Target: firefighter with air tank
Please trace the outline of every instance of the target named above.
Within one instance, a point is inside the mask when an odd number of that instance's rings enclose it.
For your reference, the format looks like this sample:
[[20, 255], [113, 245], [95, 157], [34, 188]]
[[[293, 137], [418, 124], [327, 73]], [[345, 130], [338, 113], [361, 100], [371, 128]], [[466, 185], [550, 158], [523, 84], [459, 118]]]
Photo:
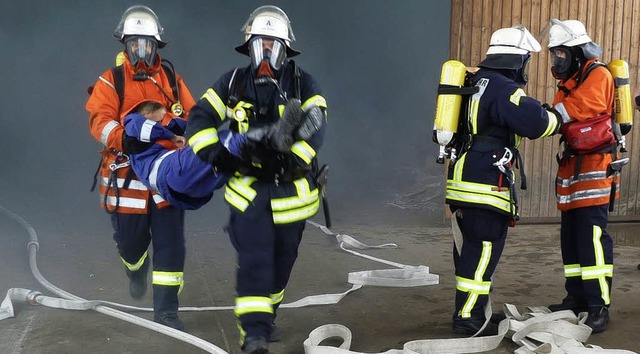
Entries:
[[[558, 132], [562, 121], [557, 113], [533, 98], [527, 96], [523, 89], [527, 82], [526, 68], [532, 52], [540, 52], [541, 46], [524, 26], [499, 29], [492, 34], [488, 51], [477, 72], [471, 74], [461, 62], [451, 61], [444, 63], [434, 130], [434, 140], [442, 146], [439, 162], [444, 162], [447, 150], [451, 152], [446, 191], [446, 201], [453, 213], [453, 222], [457, 223], [462, 235], [462, 242], [456, 242], [453, 252], [456, 281], [455, 310], [452, 317], [454, 333], [488, 335], [497, 334], [497, 325], [491, 322], [481, 331], [485, 321], [484, 308], [487, 303], [493, 275], [505, 244], [508, 227], [514, 225], [519, 216], [515, 187], [516, 176], [514, 167], [520, 169], [522, 188], [526, 188], [521, 157], [518, 150], [522, 137], [534, 139], [550, 136]], [[456, 94], [460, 96], [452, 104], [450, 96]], [[453, 110], [446, 105], [459, 107]]]

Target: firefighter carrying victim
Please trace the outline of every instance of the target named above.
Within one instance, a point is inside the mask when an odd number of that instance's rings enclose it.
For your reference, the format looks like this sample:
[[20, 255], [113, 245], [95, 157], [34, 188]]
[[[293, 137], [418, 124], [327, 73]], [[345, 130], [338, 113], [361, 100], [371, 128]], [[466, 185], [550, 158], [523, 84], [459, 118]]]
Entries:
[[308, 73], [299, 68], [291, 58], [301, 53], [290, 46], [295, 39], [288, 17], [279, 7], [269, 5], [259, 7], [252, 12], [242, 29], [244, 43], [234, 49], [250, 58], [250, 65], [230, 70], [209, 87], [191, 111], [186, 134], [189, 144], [196, 155], [230, 177], [225, 190], [225, 199], [230, 209], [229, 221], [225, 228], [237, 253], [237, 260], [235, 313], [240, 333], [240, 345], [244, 353], [268, 353], [268, 341], [279, 341], [280, 334], [275, 325], [276, 312], [284, 297], [287, 284], [296, 259], [306, 220], [317, 213], [320, 203], [320, 192], [313, 166], [322, 143], [325, 129], [327, 104], [315, 79]]

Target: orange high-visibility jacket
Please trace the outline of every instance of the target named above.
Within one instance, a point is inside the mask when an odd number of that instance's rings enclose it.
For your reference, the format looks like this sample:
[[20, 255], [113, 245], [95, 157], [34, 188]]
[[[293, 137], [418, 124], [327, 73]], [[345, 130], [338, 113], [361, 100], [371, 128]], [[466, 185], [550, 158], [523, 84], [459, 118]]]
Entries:
[[[109, 191], [106, 200], [108, 210], [114, 210], [118, 204], [117, 212], [128, 214], [146, 214], [148, 210], [148, 202], [152, 195], [155, 203], [160, 207], [164, 207], [169, 204], [158, 195], [153, 193], [137, 179], [134, 174], [127, 190], [123, 188], [125, 180], [129, 174], [129, 167], [119, 168], [117, 171], [118, 199], [113, 187], [107, 188], [111, 172], [109, 165], [115, 161], [117, 152], [122, 151], [122, 138], [124, 130], [123, 121], [125, 113], [129, 111], [142, 100], [151, 99], [164, 103], [168, 112], [163, 121], [163, 125], [168, 123], [172, 117], [171, 109], [172, 101], [164, 95], [166, 94], [174, 99], [173, 92], [166, 74], [160, 65], [161, 61], [159, 55], [157, 62], [149, 71], [151, 76], [165, 93], [150, 79], [142, 81], [133, 81], [135, 69], [127, 59], [124, 63], [124, 98], [121, 106], [118, 94], [115, 89], [113, 73], [111, 69], [104, 72], [96, 82], [85, 107], [89, 114], [89, 126], [91, 135], [98, 141], [105, 145], [101, 166], [100, 181], [100, 204], [104, 207], [105, 194]], [[188, 113], [195, 103], [194, 99], [180, 76], [176, 74], [176, 83], [179, 89], [180, 101], [185, 111], [184, 119], [188, 119]]]
[[[593, 154], [581, 155], [580, 167], [578, 175], [574, 177], [578, 155], [564, 156], [561, 160], [556, 179], [556, 188], [557, 206], [560, 212], [582, 207], [602, 205], [609, 203], [613, 177], [606, 176], [608, 166], [614, 156], [610, 153], [595, 153]], [[560, 82], [559, 86], [566, 88], [569, 92], [559, 89], [553, 103], [564, 118], [569, 118], [573, 120], [585, 121], [605, 113], [611, 113], [614, 96], [614, 85], [612, 76], [606, 67], [600, 66], [594, 69], [579, 86], [576, 79], [578, 74], [567, 80]], [[597, 61], [593, 59], [586, 62], [582, 70], [583, 74], [591, 63]], [[619, 176], [616, 181], [619, 186]], [[615, 193], [617, 198], [620, 193]]]

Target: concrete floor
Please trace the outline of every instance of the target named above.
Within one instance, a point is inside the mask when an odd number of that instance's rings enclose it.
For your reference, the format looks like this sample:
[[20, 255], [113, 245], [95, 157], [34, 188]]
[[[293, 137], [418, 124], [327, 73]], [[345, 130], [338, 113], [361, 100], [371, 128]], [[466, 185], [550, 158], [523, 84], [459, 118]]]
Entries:
[[[337, 304], [279, 311], [278, 323], [283, 332], [283, 340], [270, 346], [273, 353], [303, 353], [303, 342], [312, 330], [324, 324], [337, 323], [347, 326], [353, 332], [352, 351], [373, 353], [402, 348], [403, 343], [417, 339], [452, 338], [450, 318], [453, 306], [454, 284], [451, 256], [452, 243], [450, 230], [445, 227], [423, 227], [411, 222], [387, 224], [384, 220], [395, 217], [396, 209], [382, 215], [371, 215], [370, 221], [338, 223], [332, 231], [352, 236], [367, 244], [398, 243], [399, 249], [371, 250], [363, 253], [399, 263], [430, 266], [432, 273], [440, 275], [440, 284], [413, 288], [365, 287], [350, 294]], [[0, 321], [0, 353], [201, 353], [201, 349], [152, 331], [91, 311], [70, 311], [16, 303], [16, 317]], [[86, 299], [98, 299], [145, 307], [151, 307], [151, 294], [139, 301], [129, 299], [126, 278], [117, 258], [107, 219], [101, 214], [94, 220], [85, 220], [86, 225], [70, 231], [59, 222], [55, 228], [45, 221], [34, 226], [39, 236], [38, 266], [48, 281], [60, 288]], [[493, 307], [498, 310], [504, 302], [520, 306], [545, 306], [560, 300], [564, 295], [557, 225], [520, 225], [511, 230], [505, 252], [495, 274]], [[197, 211], [188, 215], [188, 257], [185, 271], [186, 285], [181, 297], [181, 305], [198, 307], [233, 305], [235, 255], [218, 222], [198, 223], [207, 212]], [[640, 225], [611, 224], [609, 230], [615, 237], [615, 263], [610, 326], [606, 332], [590, 336], [588, 343], [611, 349], [624, 349], [640, 352], [640, 303], [637, 298], [640, 293]], [[309, 225], [300, 250], [300, 255], [286, 293], [285, 304], [309, 295], [342, 292], [350, 288], [347, 279], [347, 272], [391, 268], [341, 251], [334, 238]], [[0, 296], [4, 297], [9, 288], [24, 288], [46, 292], [36, 281], [29, 269], [26, 247], [28, 235], [22, 227], [4, 215], [0, 215], [3, 245], [0, 249]], [[181, 312], [187, 332], [214, 344], [232, 354], [238, 353], [238, 336], [233, 311]], [[493, 353], [511, 353], [518, 347], [506, 338]], [[150, 319], [150, 313], [137, 313], [142, 317]]]

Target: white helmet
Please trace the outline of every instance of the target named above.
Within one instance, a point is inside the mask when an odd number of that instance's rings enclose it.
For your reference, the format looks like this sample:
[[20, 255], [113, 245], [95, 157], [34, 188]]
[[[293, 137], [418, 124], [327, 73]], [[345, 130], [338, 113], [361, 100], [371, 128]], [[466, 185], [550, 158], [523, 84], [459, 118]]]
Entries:
[[561, 21], [557, 19], [552, 19], [551, 22], [552, 25], [549, 30], [549, 42], [548, 47], [554, 47], [562, 45], [569, 47], [576, 46], [591, 42], [592, 40], [587, 33], [584, 25], [582, 22], [575, 20], [569, 20]]
[[157, 16], [149, 7], [141, 5], [135, 5], [128, 8], [124, 13], [113, 34], [115, 38], [124, 43], [124, 36], [145, 36], [154, 37], [158, 42], [158, 47], [162, 49], [167, 43], [162, 41], [160, 36], [163, 32], [163, 28], [160, 24]]
[[288, 57], [292, 57], [301, 53], [291, 48], [291, 43], [295, 41], [295, 37], [292, 30], [291, 24], [285, 12], [276, 6], [270, 5], [266, 5], [256, 8], [250, 15], [241, 30], [243, 32], [245, 42], [241, 45], [235, 48], [238, 52], [249, 56], [249, 42], [252, 36], [266, 36], [282, 40], [286, 47], [286, 53]]
[[496, 54], [513, 54], [524, 55], [530, 52], [539, 52], [541, 48], [540, 44], [526, 28], [522, 25], [518, 25], [508, 28], [502, 28], [497, 30], [492, 34], [489, 47], [485, 55]]

